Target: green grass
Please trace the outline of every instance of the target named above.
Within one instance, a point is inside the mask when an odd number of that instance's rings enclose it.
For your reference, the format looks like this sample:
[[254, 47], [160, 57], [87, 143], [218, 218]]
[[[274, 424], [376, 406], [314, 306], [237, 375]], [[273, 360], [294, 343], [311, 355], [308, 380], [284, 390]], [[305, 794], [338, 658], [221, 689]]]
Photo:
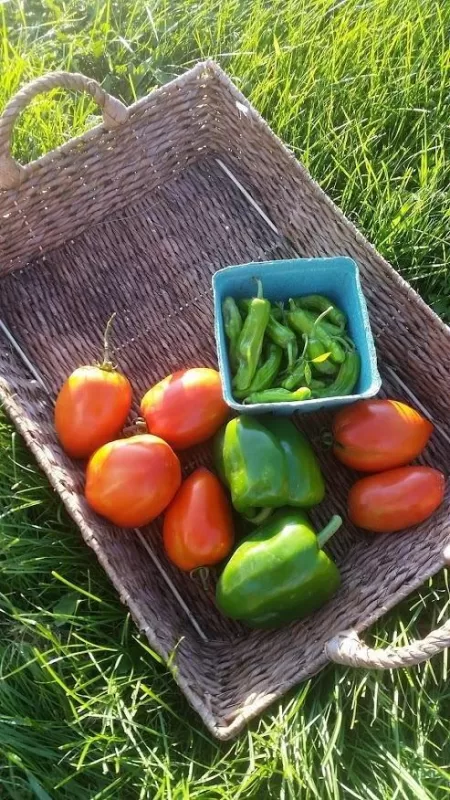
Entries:
[[[5, 419], [0, 426], [0, 797], [24, 800], [163, 798], [167, 800], [357, 798], [361, 800], [437, 800], [450, 796], [450, 773], [448, 656], [444, 655], [414, 670], [397, 673], [367, 673], [330, 667], [277, 704], [234, 743], [223, 745], [211, 739], [174, 684], [167, 669], [138, 634], [102, 572]], [[82, 70], [128, 102], [182, 71], [199, 58], [215, 56], [333, 198], [448, 322], [450, 318], [450, 272], [448, 268], [449, 192], [450, 4], [425, 0], [273, 0], [224, 0], [98, 1], [8, 0], [0, 3], [0, 107], [23, 82], [52, 69]], [[95, 123], [97, 110], [84, 98], [42, 96], [24, 115], [14, 134], [14, 153], [26, 161]], [[370, 634], [375, 643], [402, 642], [423, 634], [447, 615], [450, 596], [444, 573], [380, 622]]]

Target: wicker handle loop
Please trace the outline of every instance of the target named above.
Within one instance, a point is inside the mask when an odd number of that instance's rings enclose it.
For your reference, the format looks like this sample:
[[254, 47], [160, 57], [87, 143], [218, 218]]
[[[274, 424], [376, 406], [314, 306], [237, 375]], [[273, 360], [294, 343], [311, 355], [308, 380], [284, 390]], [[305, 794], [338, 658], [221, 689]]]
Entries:
[[[343, 665], [373, 669], [390, 669], [410, 667], [425, 661], [450, 647], [450, 619], [441, 626], [422, 639], [416, 640], [405, 646], [376, 649], [367, 647], [360, 639], [355, 630], [347, 630], [339, 633], [325, 645], [325, 653], [330, 660]], [[444, 549], [442, 554], [443, 566], [450, 567], [450, 543]]]
[[10, 152], [10, 147], [13, 128], [16, 121], [20, 114], [37, 94], [59, 88], [75, 91], [84, 91], [90, 94], [102, 111], [104, 125], [109, 129], [118, 126], [127, 119], [128, 110], [122, 102], [110, 95], [95, 81], [77, 73], [55, 72], [43, 76], [26, 85], [9, 101], [0, 117], [0, 189], [9, 189], [18, 186], [26, 173], [26, 168], [13, 159]]
[[382, 649], [373, 649], [366, 646], [360, 639], [356, 631], [345, 631], [340, 633], [327, 643], [325, 647], [326, 655], [336, 663], [369, 669], [392, 669], [413, 666], [422, 662], [450, 647], [450, 620], [443, 625], [422, 639], [414, 641], [407, 645], [399, 647], [389, 647]]

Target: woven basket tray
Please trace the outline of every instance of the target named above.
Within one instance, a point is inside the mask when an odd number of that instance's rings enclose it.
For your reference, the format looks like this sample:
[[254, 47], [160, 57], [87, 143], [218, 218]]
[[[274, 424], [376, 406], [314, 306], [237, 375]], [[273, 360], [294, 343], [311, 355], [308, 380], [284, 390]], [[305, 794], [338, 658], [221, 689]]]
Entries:
[[[332, 602], [309, 619], [275, 632], [251, 632], [219, 615], [213, 603], [213, 586], [204, 588], [171, 566], [164, 557], [157, 523], [139, 534], [113, 528], [90, 511], [83, 498], [83, 470], [61, 452], [52, 425], [52, 400], [68, 370], [97, 357], [102, 333], [110, 313], [117, 311], [113, 340], [117, 361], [133, 383], [138, 400], [148, 386], [179, 366], [216, 365], [210, 276], [222, 266], [248, 261], [298, 256], [349, 255], [359, 264], [377, 346], [385, 393], [411, 400], [430, 415], [438, 427], [424, 460], [446, 472], [449, 464], [448, 403], [450, 379], [442, 354], [450, 350], [450, 335], [446, 327], [342, 215], [215, 64], [200, 65], [127, 109], [82, 75], [53, 74], [36, 81], [11, 100], [0, 119], [0, 396], [3, 404], [103, 566], [153, 648], [170, 661], [177, 682], [213, 734], [223, 740], [234, 736], [247, 721], [295, 684], [319, 671], [330, 660], [377, 667], [417, 663], [450, 643], [450, 625], [407, 647], [385, 651], [367, 650], [356, 635], [443, 566], [448, 538], [449, 494], [434, 518], [411, 531], [391, 537], [369, 537], [347, 525], [330, 546], [342, 572], [343, 586]], [[89, 91], [103, 111], [105, 124], [23, 168], [10, 157], [10, 137], [16, 117], [36, 93], [56, 87]], [[317, 525], [343, 510], [352, 474], [336, 468], [327, 453], [322, 457], [329, 499], [312, 514]], [[207, 447], [185, 457], [184, 469], [210, 461]], [[310, 436], [328, 422], [324, 414], [307, 419]]]

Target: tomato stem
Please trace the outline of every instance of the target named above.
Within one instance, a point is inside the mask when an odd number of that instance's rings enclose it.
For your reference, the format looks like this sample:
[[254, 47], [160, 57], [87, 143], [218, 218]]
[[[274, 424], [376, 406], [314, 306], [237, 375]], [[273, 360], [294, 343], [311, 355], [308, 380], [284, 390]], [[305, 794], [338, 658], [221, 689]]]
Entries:
[[103, 337], [103, 360], [101, 364], [101, 368], [110, 371], [114, 371], [115, 367], [111, 358], [111, 352], [110, 347], [109, 336], [112, 324], [116, 315], [116, 311], [114, 311], [107, 322]]
[[207, 592], [209, 588], [210, 580], [210, 571], [208, 567], [201, 566], [195, 568], [189, 572], [189, 577], [195, 582], [198, 578], [205, 592]]
[[122, 435], [127, 438], [133, 436], [140, 434], [146, 434], [149, 432], [148, 429], [147, 424], [142, 417], [139, 417], [134, 420], [132, 424], [126, 427], [122, 431]]
[[321, 433], [320, 437], [320, 441], [323, 446], [323, 447], [328, 449], [332, 447], [334, 443], [334, 439], [331, 431], [326, 430]]

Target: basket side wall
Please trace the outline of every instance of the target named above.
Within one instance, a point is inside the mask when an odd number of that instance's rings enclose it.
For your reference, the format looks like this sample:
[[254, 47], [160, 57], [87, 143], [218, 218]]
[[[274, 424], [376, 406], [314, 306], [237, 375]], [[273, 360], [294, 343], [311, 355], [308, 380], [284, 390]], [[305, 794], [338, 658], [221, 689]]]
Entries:
[[194, 70], [155, 91], [131, 107], [128, 120], [117, 128], [109, 131], [100, 126], [28, 165], [26, 178], [19, 188], [0, 192], [0, 275], [26, 264], [31, 258], [48, 253], [67, 240], [74, 238], [91, 225], [104, 219], [110, 214], [143, 197], [196, 162], [208, 148], [209, 133], [207, 91], [211, 74], [199, 64]]

